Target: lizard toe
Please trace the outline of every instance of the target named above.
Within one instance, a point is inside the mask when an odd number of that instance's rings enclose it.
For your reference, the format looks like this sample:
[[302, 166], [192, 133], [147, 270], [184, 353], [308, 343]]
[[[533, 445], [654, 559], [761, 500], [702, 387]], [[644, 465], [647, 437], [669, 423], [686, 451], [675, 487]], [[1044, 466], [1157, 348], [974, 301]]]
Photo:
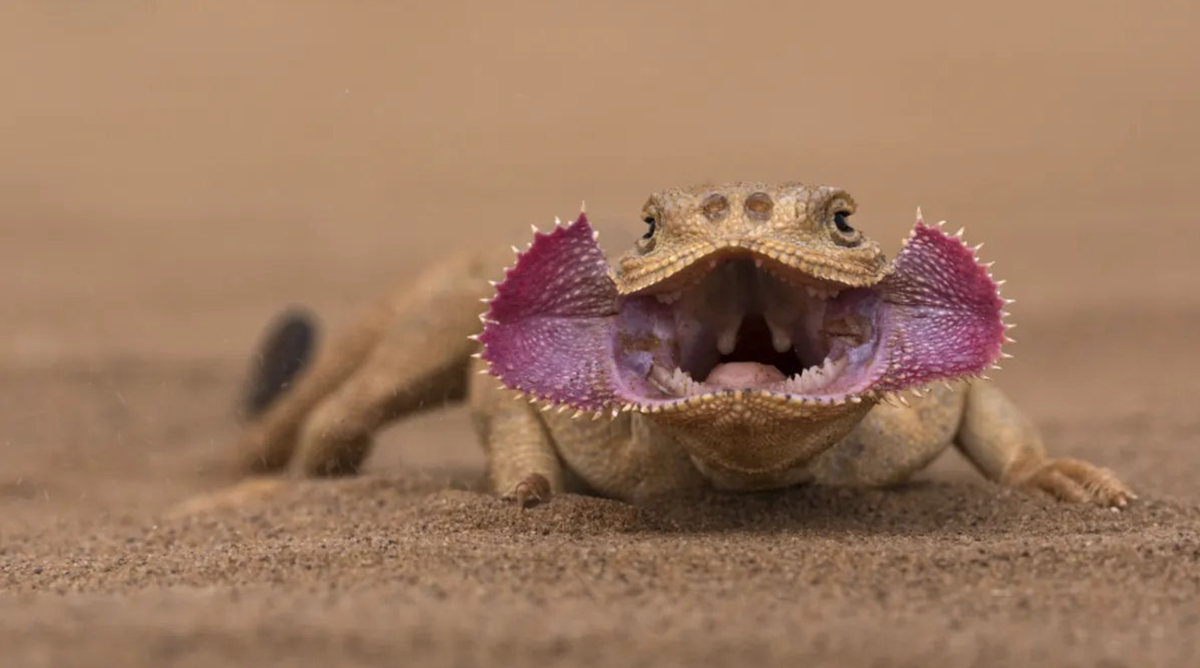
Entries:
[[1056, 458], [1048, 460], [1028, 474], [1018, 485], [1026, 489], [1035, 489], [1048, 493], [1065, 502], [1078, 503], [1089, 503], [1118, 509], [1126, 507], [1137, 498], [1136, 494], [1111, 471], [1080, 460], [1069, 458]]
[[522, 507], [531, 507], [549, 500], [551, 496], [551, 484], [545, 476], [539, 473], [530, 473], [517, 483], [507, 492], [502, 496], [503, 500], [514, 503]]

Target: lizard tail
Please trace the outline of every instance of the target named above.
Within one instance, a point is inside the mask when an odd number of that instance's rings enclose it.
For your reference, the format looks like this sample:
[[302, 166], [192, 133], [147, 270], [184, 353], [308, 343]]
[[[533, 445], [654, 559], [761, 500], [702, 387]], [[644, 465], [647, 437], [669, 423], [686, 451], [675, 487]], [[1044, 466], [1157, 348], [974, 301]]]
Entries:
[[293, 308], [278, 315], [265, 332], [253, 360], [241, 402], [240, 411], [245, 419], [252, 419], [261, 415], [286, 392], [296, 379], [312, 361], [316, 348], [318, 329], [314, 317], [304, 310]]

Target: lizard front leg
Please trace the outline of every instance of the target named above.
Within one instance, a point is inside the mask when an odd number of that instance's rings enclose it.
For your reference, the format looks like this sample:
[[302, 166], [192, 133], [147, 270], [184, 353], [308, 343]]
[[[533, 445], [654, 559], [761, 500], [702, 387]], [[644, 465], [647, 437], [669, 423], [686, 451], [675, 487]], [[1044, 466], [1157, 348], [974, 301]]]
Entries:
[[[497, 387], [495, 379], [488, 375], [475, 375], [471, 388], [472, 418], [476, 433], [487, 455], [488, 478], [491, 489], [505, 499], [526, 506], [546, 501], [554, 494], [561, 493], [564, 488], [564, 471], [546, 427], [538, 414], [530, 404], [517, 398], [513, 391]], [[481, 361], [474, 366], [478, 372], [486, 367]]]
[[1125, 507], [1136, 495], [1109, 470], [1075, 459], [1049, 457], [1036, 426], [993, 384], [980, 381], [969, 385], [963, 417], [956, 439], [957, 446], [986, 477], [1011, 487], [1047, 492], [1062, 500], [1072, 502], [1087, 502], [1114, 507]]
[[706, 484], [705, 478], [682, 447], [668, 431], [657, 427], [642, 415], [622, 413], [615, 417], [603, 414], [598, 420], [589, 415], [574, 417], [569, 413], [548, 412], [542, 414], [560, 457], [568, 468], [588, 490], [598, 495], [630, 502], [697, 489]]

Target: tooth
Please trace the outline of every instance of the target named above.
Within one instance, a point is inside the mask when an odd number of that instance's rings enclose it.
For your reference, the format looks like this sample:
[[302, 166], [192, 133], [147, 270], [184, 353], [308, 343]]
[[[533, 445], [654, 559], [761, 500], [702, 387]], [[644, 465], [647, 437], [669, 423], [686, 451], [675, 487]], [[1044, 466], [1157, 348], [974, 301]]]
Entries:
[[668, 390], [671, 384], [671, 378], [663, 368], [656, 364], [654, 364], [651, 369], [650, 374], [650, 379], [660, 386], [661, 389]]
[[793, 376], [789, 383], [789, 389], [794, 393], [807, 393], [810, 389], [812, 385], [810, 375], [807, 370]]
[[769, 319], [766, 320], [771, 333], [773, 349], [779, 353], [784, 353], [791, 350], [793, 344], [789, 332], [782, 327], [775, 324]]
[[651, 379], [665, 391], [673, 391], [674, 381], [673, 375], [661, 366], [654, 364], [651, 370]]
[[672, 377], [672, 381], [678, 394], [683, 395], [689, 395], [694, 393], [696, 383], [688, 373], [677, 367], [674, 372]]
[[802, 372], [790, 377], [787, 384], [789, 393], [799, 393], [803, 392], [803, 376]]
[[821, 385], [821, 379], [818, 371], [814, 368], [805, 369], [802, 380], [803, 389], [805, 393], [811, 393]]
[[718, 350], [724, 355], [732, 354], [736, 347], [739, 324], [734, 324], [727, 328], [719, 334], [717, 344]]
[[803, 373], [794, 374], [789, 380], [788, 384], [790, 392], [796, 393], [800, 393], [804, 392]]

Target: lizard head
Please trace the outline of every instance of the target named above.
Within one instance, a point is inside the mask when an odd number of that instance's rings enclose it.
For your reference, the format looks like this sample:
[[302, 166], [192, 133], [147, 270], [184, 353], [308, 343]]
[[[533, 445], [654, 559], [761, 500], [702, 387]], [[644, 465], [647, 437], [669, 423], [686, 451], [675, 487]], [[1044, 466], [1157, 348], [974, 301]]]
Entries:
[[708, 466], [743, 472], [760, 472], [794, 467], [842, 439], [878, 400], [934, 382], [981, 374], [998, 359], [1005, 329], [997, 285], [962, 241], [918, 220], [901, 253], [890, 263], [877, 245], [849, 222], [857, 204], [844, 190], [835, 187], [736, 183], [669, 190], [652, 195], [641, 212], [648, 232], [611, 269], [583, 213], [576, 222], [536, 237], [496, 289], [480, 339], [490, 371], [506, 385], [545, 402], [596, 416], [629, 411], [644, 414]]
[[815, 295], [833, 294], [844, 288], [870, 286], [880, 281], [890, 269], [880, 247], [849, 223], [857, 207], [852, 197], [841, 188], [793, 183], [776, 185], [736, 183], [668, 190], [652, 195], [642, 209], [642, 219], [649, 228], [632, 250], [620, 259], [617, 283], [621, 294], [651, 293], [671, 297], [692, 286], [719, 265], [752, 261], [761, 276], [771, 275], [798, 285]]

